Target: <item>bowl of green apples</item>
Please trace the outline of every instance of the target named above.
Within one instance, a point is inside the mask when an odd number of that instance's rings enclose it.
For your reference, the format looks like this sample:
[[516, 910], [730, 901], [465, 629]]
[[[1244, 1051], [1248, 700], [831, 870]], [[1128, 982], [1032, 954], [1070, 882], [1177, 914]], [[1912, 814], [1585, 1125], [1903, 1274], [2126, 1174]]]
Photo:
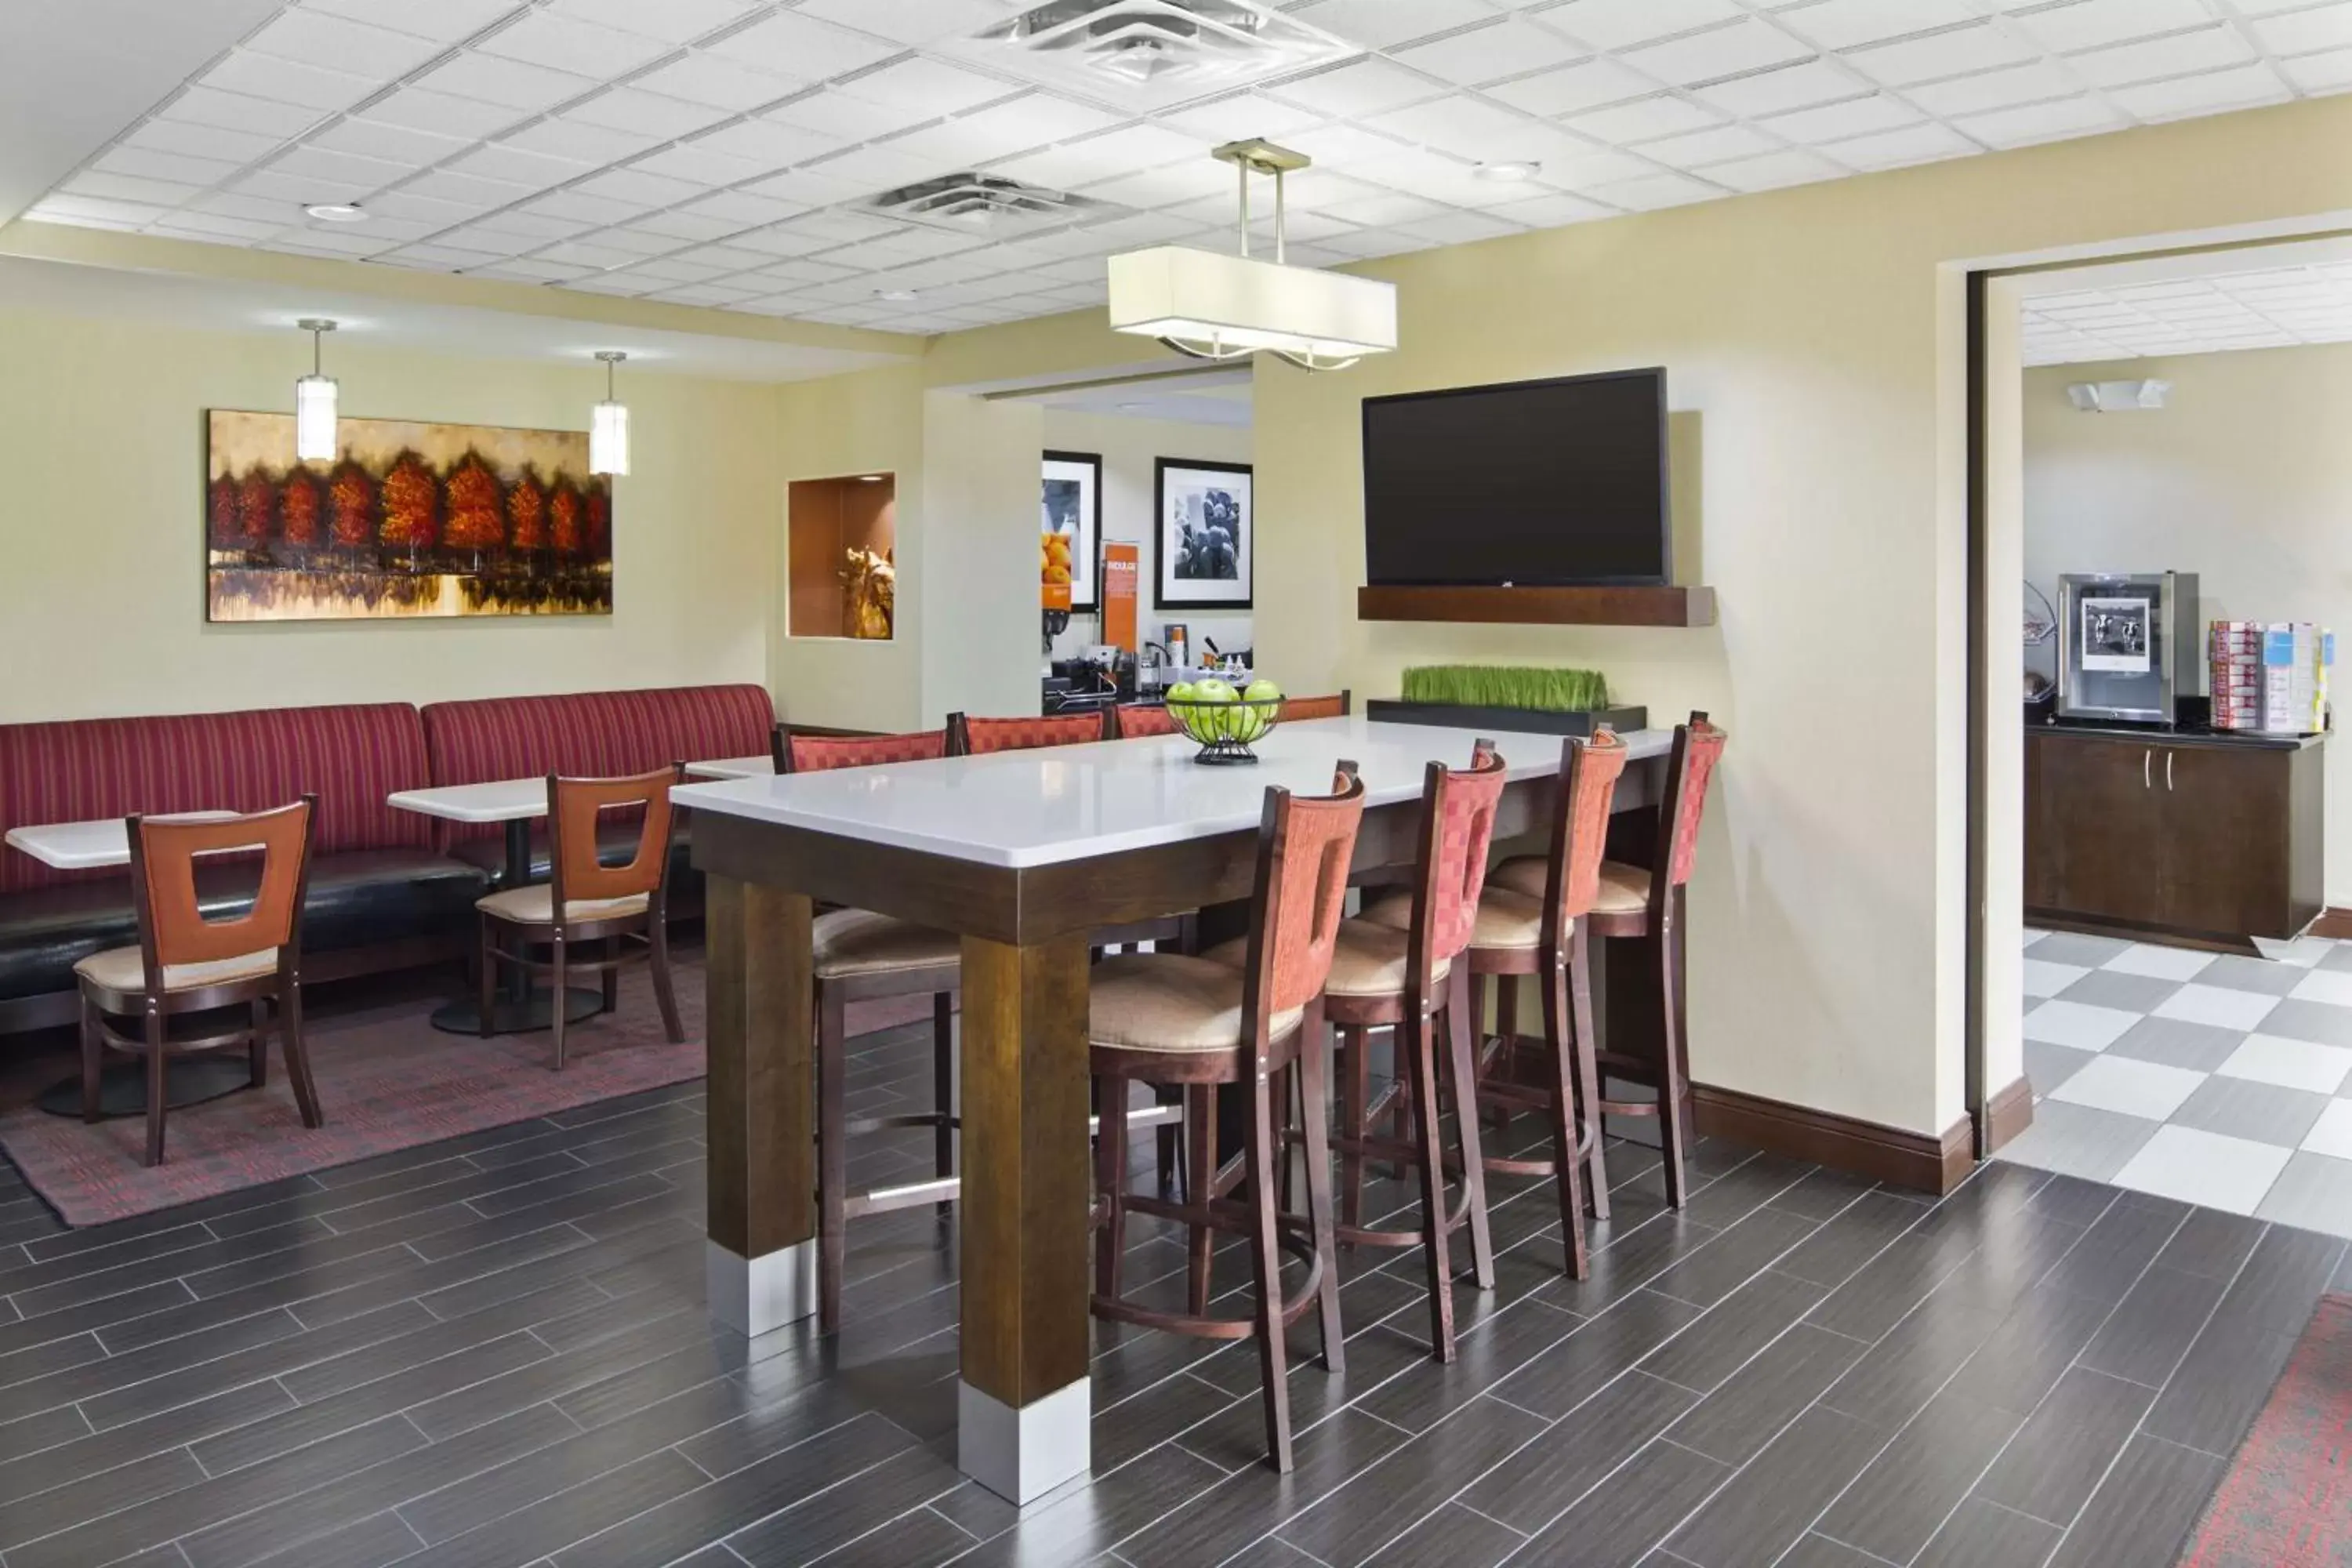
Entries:
[[1285, 699], [1281, 689], [1269, 679], [1254, 679], [1240, 690], [1225, 680], [1212, 679], [1169, 687], [1163, 699], [1168, 712], [1180, 731], [1201, 748], [1194, 761], [1213, 764], [1254, 763], [1257, 759], [1251, 746], [1272, 731], [1279, 721]]

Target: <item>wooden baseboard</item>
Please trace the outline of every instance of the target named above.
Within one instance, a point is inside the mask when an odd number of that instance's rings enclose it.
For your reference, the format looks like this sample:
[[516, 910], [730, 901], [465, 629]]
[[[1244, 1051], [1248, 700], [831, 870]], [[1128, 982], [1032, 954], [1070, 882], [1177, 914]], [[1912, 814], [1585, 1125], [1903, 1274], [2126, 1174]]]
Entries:
[[1973, 1168], [1974, 1129], [1965, 1117], [1937, 1136], [1888, 1127], [1708, 1085], [1692, 1085], [1697, 1131], [1752, 1145], [1778, 1154], [1941, 1195], [1954, 1190]]
[[2308, 934], [2336, 940], [2352, 939], [2352, 910], [2331, 907], [2326, 909], [2310, 929]]
[[2033, 1118], [2033, 1096], [2028, 1080], [2021, 1076], [1993, 1094], [1986, 1102], [1984, 1115], [1984, 1153], [1990, 1156], [2032, 1127]]

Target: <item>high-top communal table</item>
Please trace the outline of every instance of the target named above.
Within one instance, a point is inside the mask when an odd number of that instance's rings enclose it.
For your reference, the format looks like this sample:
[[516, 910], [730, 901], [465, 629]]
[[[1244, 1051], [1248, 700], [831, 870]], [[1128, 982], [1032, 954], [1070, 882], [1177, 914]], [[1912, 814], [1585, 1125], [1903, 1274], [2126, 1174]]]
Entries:
[[[1173, 735], [686, 786], [675, 797], [696, 813], [693, 854], [707, 884], [709, 1301], [714, 1318], [753, 1335], [809, 1315], [814, 1305], [812, 918], [816, 901], [872, 910], [962, 936], [960, 1466], [1001, 1496], [1025, 1502], [1089, 1469], [1088, 933], [1250, 896], [1265, 787], [1328, 794], [1336, 761], [1354, 760], [1368, 791], [1357, 868], [1411, 864], [1426, 763], [1468, 765], [1473, 732], [1346, 719], [1284, 725], [1257, 744], [1257, 766], [1200, 766], [1192, 742]], [[1495, 734], [1510, 774], [1495, 832], [1497, 842], [1548, 834], [1561, 746], [1558, 736]], [[1655, 806], [1670, 731], [1628, 735], [1633, 762], [1618, 787], [1620, 811]]]

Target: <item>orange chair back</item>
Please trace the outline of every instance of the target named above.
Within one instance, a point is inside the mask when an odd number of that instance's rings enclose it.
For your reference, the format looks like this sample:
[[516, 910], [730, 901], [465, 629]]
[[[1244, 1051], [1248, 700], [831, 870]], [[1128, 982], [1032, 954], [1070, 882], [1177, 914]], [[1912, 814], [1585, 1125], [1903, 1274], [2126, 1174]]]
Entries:
[[1349, 873], [1363, 812], [1364, 788], [1352, 763], [1339, 763], [1331, 796], [1302, 798], [1278, 787], [1268, 789], [1261, 826], [1255, 889], [1245, 963], [1246, 994], [1254, 1001], [1255, 1024], [1244, 1031], [1251, 1039], [1276, 1015], [1305, 1005], [1321, 994], [1327, 984], [1348, 887]]
[[1456, 957], [1470, 944], [1485, 879], [1495, 819], [1507, 778], [1507, 764], [1491, 742], [1481, 740], [1475, 745], [1473, 767], [1459, 771], [1431, 762], [1425, 775], [1422, 831], [1410, 940], [1415, 984], [1427, 985], [1437, 963]]
[[1708, 785], [1727, 741], [1727, 732], [1712, 724], [1705, 711], [1694, 711], [1688, 722], [1677, 727], [1669, 763], [1665, 802], [1661, 816], [1665, 842], [1661, 861], [1669, 869], [1664, 887], [1681, 888], [1690, 879]]
[[[132, 816], [126, 822], [147, 982], [152, 991], [160, 985], [162, 968], [210, 963], [295, 944], [306, 884], [308, 858], [315, 818], [316, 796], [306, 795], [291, 805], [261, 813], [204, 820]], [[194, 871], [198, 855], [257, 850], [263, 854], [259, 880], [252, 908], [241, 916], [208, 920], [199, 909]]]
[[1117, 706], [1111, 710], [1113, 729], [1117, 739], [1140, 738], [1175, 733], [1178, 728], [1173, 718], [1164, 707], [1136, 704]]
[[1109, 719], [1104, 712], [1089, 712], [1031, 718], [972, 718], [952, 713], [948, 720], [950, 755], [973, 755], [1090, 742], [1108, 738]]
[[1546, 939], [1554, 940], [1575, 920], [1590, 913], [1597, 899], [1615, 788], [1628, 761], [1625, 742], [1604, 724], [1588, 740], [1570, 739], [1563, 743], [1560, 775], [1547, 875]]
[[[675, 766], [630, 776], [603, 779], [549, 777], [552, 897], [559, 912], [572, 900], [607, 900], [657, 893], [664, 888], [670, 859], [673, 813], [670, 793], [681, 772]], [[604, 810], [642, 808], [638, 842], [634, 856], [625, 863], [607, 865], [599, 858], [598, 826]]]
[[824, 736], [783, 732], [780, 727], [781, 772], [797, 773], [941, 758], [948, 754], [948, 735], [945, 730], [858, 737]]
[[1279, 715], [1284, 721], [1302, 721], [1350, 716], [1352, 710], [1352, 695], [1349, 689], [1333, 695], [1286, 699]]

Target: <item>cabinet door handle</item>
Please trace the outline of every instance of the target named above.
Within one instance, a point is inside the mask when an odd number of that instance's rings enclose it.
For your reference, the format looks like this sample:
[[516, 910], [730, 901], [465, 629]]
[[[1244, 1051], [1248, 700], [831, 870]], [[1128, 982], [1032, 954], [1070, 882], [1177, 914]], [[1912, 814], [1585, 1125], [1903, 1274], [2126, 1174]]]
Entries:
[[2143, 755], [2144, 768], [2144, 788], [2152, 787], [2152, 749], [2146, 749]]
[[2176, 754], [2168, 752], [2167, 763], [2167, 786], [2169, 793], [2173, 788], [2173, 767]]

